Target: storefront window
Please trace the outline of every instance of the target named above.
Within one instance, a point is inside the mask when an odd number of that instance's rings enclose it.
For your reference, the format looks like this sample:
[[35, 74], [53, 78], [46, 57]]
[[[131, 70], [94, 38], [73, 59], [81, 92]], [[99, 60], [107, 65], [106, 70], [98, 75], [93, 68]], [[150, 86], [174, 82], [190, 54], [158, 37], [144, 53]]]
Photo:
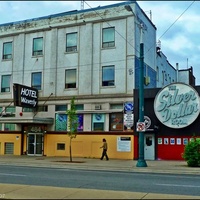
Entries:
[[98, 113], [94, 114], [92, 116], [92, 130], [95, 131], [104, 131], [104, 124], [105, 118], [104, 114]]
[[123, 113], [111, 113], [110, 116], [110, 131], [123, 131]]
[[[56, 115], [55, 122], [55, 130], [58, 131], [66, 131], [67, 129], [67, 114], [61, 114], [57, 113]], [[77, 130], [78, 132], [81, 131], [79, 132], [83, 131], [83, 114], [78, 114], [78, 120], [79, 124]]]
[[58, 114], [57, 112], [55, 119], [55, 130], [58, 131], [66, 131], [67, 129], [67, 114]]
[[6, 131], [14, 131], [15, 129], [15, 124], [7, 124], [6, 122], [4, 129]]

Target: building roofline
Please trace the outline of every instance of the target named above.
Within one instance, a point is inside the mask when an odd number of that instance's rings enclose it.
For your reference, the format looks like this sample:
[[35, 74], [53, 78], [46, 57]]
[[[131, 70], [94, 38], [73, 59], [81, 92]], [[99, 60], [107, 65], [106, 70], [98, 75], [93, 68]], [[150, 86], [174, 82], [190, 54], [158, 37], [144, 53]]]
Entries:
[[17, 21], [13, 22], [11, 22], [0, 24], [0, 27], [5, 26], [11, 26], [19, 24], [27, 23], [35, 21], [37, 21], [45, 19], [49, 19], [53, 18], [60, 17], [73, 14], [78, 14], [85, 13], [91, 11], [95, 11], [104, 9], [109, 8], [125, 5], [134, 3], [140, 8], [143, 13], [154, 27], [156, 30], [156, 27], [155, 26], [147, 16], [145, 13], [140, 7], [136, 1], [137, 0], [129, 0], [127, 1], [126, 1], [109, 5], [94, 7], [95, 8], [90, 8], [82, 10], [73, 10], [59, 13], [55, 14], [52, 14], [40, 17], [32, 18], [24, 20]]

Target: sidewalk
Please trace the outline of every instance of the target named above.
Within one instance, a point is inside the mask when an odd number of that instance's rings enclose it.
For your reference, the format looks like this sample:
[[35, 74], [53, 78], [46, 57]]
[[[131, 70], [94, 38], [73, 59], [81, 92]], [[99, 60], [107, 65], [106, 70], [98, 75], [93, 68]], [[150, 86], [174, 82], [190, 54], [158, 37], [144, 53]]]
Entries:
[[137, 161], [135, 160], [124, 160], [110, 159], [109, 161], [89, 158], [73, 158], [73, 163], [69, 162], [69, 157], [46, 157], [24, 156], [26, 155], [20, 156], [14, 156], [0, 155], [0, 164], [9, 165], [24, 166], [39, 167], [62, 168], [84, 169], [93, 170], [121, 171], [142, 172], [156, 173], [189, 174], [193, 174], [200, 175], [200, 167], [188, 167], [186, 161], [146, 161], [148, 167], [136, 167]]
[[[131, 160], [121, 160], [111, 159], [108, 161], [104, 160], [84, 158], [73, 158], [73, 163], [69, 163], [69, 158], [65, 157], [42, 157], [20, 156], [9, 156], [5, 155], [0, 157], [0, 164], [6, 165], [23, 166], [39, 167], [58, 168], [66, 168], [94, 170], [118, 171], [137, 172], [161, 173], [182, 174], [191, 174], [200, 175], [200, 168], [194, 168], [188, 167], [185, 161], [146, 161], [148, 166], [146, 167], [136, 167], [137, 161]], [[68, 188], [64, 188], [41, 186], [20, 185], [14, 184], [0, 184], [0, 199], [40, 199], [200, 199], [200, 196], [187, 196], [179, 195], [161, 194], [145, 193], [133, 192], [98, 190], [90, 189]]]

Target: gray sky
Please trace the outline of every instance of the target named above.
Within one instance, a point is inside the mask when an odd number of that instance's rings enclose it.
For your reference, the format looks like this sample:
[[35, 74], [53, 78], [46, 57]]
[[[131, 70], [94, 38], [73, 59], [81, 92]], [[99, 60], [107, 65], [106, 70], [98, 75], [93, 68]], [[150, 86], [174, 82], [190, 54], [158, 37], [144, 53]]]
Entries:
[[[150, 9], [152, 14], [152, 21], [157, 28], [157, 41], [160, 40], [161, 42], [161, 49], [167, 58], [169, 62], [175, 67], [177, 62], [179, 64], [179, 69], [184, 69], [188, 68], [192, 66], [194, 70], [194, 74], [196, 78], [196, 84], [200, 86], [200, 26], [199, 28], [200, 20], [200, 1], [137, 1], [140, 6], [146, 13], [150, 18]], [[0, 6], [0, 24], [4, 23], [17, 21], [34, 18], [57, 13], [64, 12], [72, 10], [81, 10], [81, 1], [1, 1]], [[85, 9], [90, 8], [117, 3], [122, 1], [85, 1], [84, 6]]]

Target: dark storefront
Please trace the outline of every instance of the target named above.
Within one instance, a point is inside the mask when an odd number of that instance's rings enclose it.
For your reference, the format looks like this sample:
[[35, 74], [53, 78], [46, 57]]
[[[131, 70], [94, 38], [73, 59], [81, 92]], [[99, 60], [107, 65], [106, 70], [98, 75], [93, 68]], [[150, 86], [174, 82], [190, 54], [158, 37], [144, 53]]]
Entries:
[[[163, 88], [158, 88], [154, 89], [144, 89], [144, 116], [148, 117], [150, 120], [149, 126], [146, 130], [144, 134], [145, 136], [144, 140], [145, 156], [147, 161], [149, 152], [147, 151], [154, 151], [152, 155], [154, 155], [149, 159], [164, 160], [183, 160], [182, 156], [183, 150], [184, 152], [184, 147], [188, 142], [194, 135], [200, 138], [200, 116], [198, 115], [196, 119], [189, 125], [183, 128], [171, 128], [167, 126], [160, 122], [155, 113], [154, 108], [154, 101], [156, 96]], [[134, 124], [137, 124], [139, 117], [139, 93], [138, 89], [134, 91]], [[134, 158], [137, 159], [138, 157], [138, 134], [136, 131], [136, 127], [134, 127], [135, 139], [135, 143], [136, 147], [135, 149]], [[200, 93], [200, 86], [195, 86], [197, 87], [193, 87], [199, 95]], [[149, 150], [147, 147], [152, 146], [153, 149]], [[198, 110], [200, 109], [198, 104]], [[151, 136], [151, 138], [148, 137]]]

